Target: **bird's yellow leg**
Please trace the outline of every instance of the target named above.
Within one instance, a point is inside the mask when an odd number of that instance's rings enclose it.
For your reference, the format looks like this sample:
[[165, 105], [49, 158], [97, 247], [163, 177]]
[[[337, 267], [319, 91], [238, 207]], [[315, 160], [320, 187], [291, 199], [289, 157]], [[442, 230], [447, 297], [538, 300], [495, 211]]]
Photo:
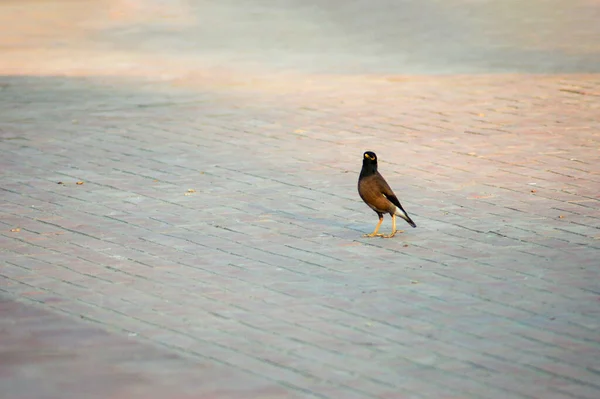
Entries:
[[367, 237], [383, 236], [383, 234], [378, 234], [379, 229], [383, 221], [383, 217], [382, 215], [379, 219], [379, 221], [375, 228], [373, 232], [369, 234], [365, 234], [362, 236]]
[[390, 238], [394, 237], [397, 231], [396, 228], [396, 215], [392, 215], [392, 230], [390, 234], [388, 235], [384, 235], [381, 237], [386, 238]]

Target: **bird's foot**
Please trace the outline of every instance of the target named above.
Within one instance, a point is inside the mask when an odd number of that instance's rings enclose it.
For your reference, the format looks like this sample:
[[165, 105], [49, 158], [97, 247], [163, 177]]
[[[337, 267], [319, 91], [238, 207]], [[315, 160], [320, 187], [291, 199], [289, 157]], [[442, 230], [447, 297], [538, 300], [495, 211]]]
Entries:
[[395, 236], [397, 232], [398, 231], [394, 231], [388, 235], [382, 235], [382, 238], [391, 238]]
[[383, 237], [384, 235], [380, 233], [376, 234], [377, 233], [372, 233], [368, 234], [364, 234], [363, 237]]

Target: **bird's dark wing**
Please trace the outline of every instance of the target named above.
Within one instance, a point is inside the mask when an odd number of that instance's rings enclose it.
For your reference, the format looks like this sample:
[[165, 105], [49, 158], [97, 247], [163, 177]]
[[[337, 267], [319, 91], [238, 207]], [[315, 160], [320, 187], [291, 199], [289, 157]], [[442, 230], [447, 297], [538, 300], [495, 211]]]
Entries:
[[377, 171], [376, 177], [376, 181], [379, 187], [380, 192], [391, 202], [396, 206], [400, 208], [402, 208], [401, 204], [396, 196], [393, 191], [383, 177]]
[[378, 181], [378, 177], [375, 175], [370, 175], [372, 176], [365, 177], [359, 180], [359, 193], [362, 199], [374, 210], [379, 213], [386, 213], [390, 212], [391, 203], [383, 193], [381, 190], [381, 185]]
[[359, 193], [362, 199], [374, 210], [379, 213], [393, 213], [395, 208], [400, 206], [397, 198], [383, 177], [378, 173], [359, 179]]
[[378, 173], [361, 179], [359, 179], [359, 193], [362, 199], [374, 210], [380, 215], [387, 212], [393, 215], [399, 216], [408, 222], [412, 227], [416, 227], [416, 225], [408, 215], [401, 205], [398, 199], [383, 177]]

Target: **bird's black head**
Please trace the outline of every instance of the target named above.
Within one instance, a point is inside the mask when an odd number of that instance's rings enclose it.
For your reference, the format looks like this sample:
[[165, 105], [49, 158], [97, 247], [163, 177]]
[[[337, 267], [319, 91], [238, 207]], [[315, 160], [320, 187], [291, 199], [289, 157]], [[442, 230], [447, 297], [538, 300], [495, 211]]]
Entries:
[[371, 151], [366, 151], [364, 154], [363, 162], [368, 162], [372, 164], [377, 164], [377, 157], [375, 153]]
[[377, 172], [377, 157], [375, 153], [371, 151], [368, 151], [363, 154], [363, 163], [361, 173], [361, 177], [367, 176], [373, 174]]

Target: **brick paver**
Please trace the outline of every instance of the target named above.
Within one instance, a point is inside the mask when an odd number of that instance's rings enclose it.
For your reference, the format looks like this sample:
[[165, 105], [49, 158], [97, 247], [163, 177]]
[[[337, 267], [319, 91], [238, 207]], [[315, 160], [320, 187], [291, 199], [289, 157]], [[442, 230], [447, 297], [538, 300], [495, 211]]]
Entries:
[[[133, 2], [114, 2], [109, 23], [98, 16], [66, 29], [94, 29], [61, 47], [18, 49], [2, 63], [0, 111], [0, 231], [1, 259], [0, 390], [5, 398], [95, 397], [234, 398], [494, 398], [600, 398], [600, 163], [600, 80], [593, 67], [594, 42], [573, 40], [573, 59], [551, 52], [567, 42], [557, 42], [547, 55], [562, 66], [556, 70], [579, 73], [538, 75], [526, 66], [512, 73], [425, 75], [386, 73], [399, 65], [379, 55], [380, 68], [364, 66], [335, 71], [336, 55], [324, 59], [323, 71], [294, 62], [308, 56], [296, 48], [298, 58], [282, 58], [251, 41], [237, 66], [232, 43], [223, 54], [205, 53], [190, 56], [175, 27], [184, 26], [206, 41], [211, 36], [181, 11], [174, 23], [147, 27]], [[382, 172], [419, 227], [388, 240], [361, 238], [377, 221], [355, 190], [362, 153], [366, 148], [378, 153]], [[168, 56], [158, 51], [152, 41], [138, 53], [128, 50], [133, 36], [147, 29], [164, 43], [179, 43]], [[351, 22], [363, 9], [355, 2], [338, 17]], [[586, 22], [595, 8], [582, 1], [576, 15]], [[123, 52], [103, 47], [122, 35]], [[228, 15], [234, 10], [223, 4], [209, 12]], [[297, 11], [319, 14], [309, 3]], [[300, 6], [290, 0], [286, 6], [290, 15]], [[465, 61], [465, 73], [482, 67]], [[501, 70], [519, 64], [514, 56]], [[278, 61], [265, 67], [260, 58]], [[48, 63], [32, 62], [50, 54]], [[403, 2], [418, 11], [417, 2]]]
[[110, 334], [96, 327], [10, 300], [0, 296], [0, 308], [3, 316], [0, 325], [2, 336], [0, 343], [0, 371], [3, 397], [34, 398], [173, 398], [180, 399], [203, 398], [274, 397], [291, 396], [284, 388], [275, 386], [271, 381], [244, 373], [211, 360], [185, 359], [168, 351], [138, 343], [135, 334], [124, 335]]

